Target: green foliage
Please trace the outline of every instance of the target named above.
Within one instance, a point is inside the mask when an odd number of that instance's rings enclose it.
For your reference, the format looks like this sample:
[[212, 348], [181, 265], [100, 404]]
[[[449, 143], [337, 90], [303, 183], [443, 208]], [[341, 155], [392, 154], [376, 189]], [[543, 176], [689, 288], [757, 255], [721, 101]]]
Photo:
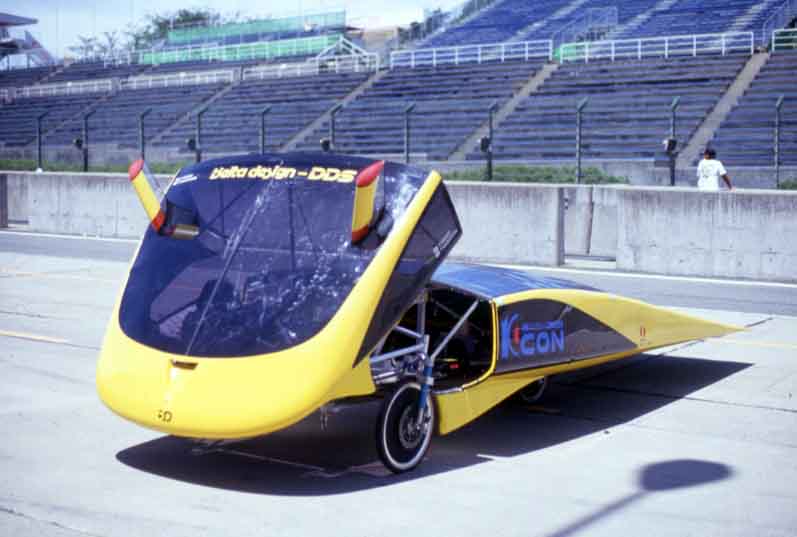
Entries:
[[784, 190], [797, 190], [797, 178], [793, 179], [792, 179], [780, 182], [779, 187], [779, 189]]
[[[0, 159], [0, 170], [11, 171], [33, 171], [37, 168], [35, 160], [8, 160]], [[158, 174], [173, 174], [182, 167], [191, 164], [187, 161], [180, 163], [147, 163], [151, 171]], [[50, 162], [44, 162], [44, 171], [69, 172], [78, 172], [82, 171], [82, 165], [78, 164]], [[90, 166], [88, 171], [99, 173], [127, 173], [128, 169], [127, 165], [118, 164], [120, 165], [112, 165]]]
[[[547, 183], [575, 183], [576, 167], [565, 167], [510, 165], [499, 165], [494, 167], [493, 182]], [[611, 176], [596, 168], [590, 167], [582, 170], [582, 182], [586, 184], [621, 184], [628, 183], [627, 178]], [[450, 181], [485, 181], [486, 171], [484, 167], [445, 173], [444, 178]]]
[[221, 22], [221, 14], [207, 8], [193, 8], [189, 9], [183, 8], [174, 13], [154, 14], [147, 15], [143, 27], [127, 32], [131, 45], [134, 50], [151, 47], [166, 38], [170, 29], [192, 26], [207, 26]]

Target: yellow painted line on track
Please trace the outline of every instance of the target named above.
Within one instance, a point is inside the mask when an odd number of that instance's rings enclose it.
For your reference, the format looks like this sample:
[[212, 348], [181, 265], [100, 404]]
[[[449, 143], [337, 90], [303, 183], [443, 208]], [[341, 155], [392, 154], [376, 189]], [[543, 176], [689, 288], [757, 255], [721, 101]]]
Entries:
[[716, 339], [710, 340], [714, 342], [738, 345], [746, 346], [778, 348], [797, 350], [797, 344], [778, 342], [765, 342], [747, 341], [731, 339], [726, 339]]
[[68, 340], [46, 336], [21, 332], [0, 330], [0, 336], [43, 342], [59, 344], [71, 344]]

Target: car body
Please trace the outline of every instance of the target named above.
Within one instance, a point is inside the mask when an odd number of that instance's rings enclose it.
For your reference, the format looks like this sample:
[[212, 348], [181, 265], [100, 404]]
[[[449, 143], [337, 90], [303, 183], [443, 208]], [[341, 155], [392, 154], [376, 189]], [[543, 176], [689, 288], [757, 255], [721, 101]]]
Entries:
[[412, 469], [422, 460], [433, 432], [445, 434], [463, 426], [514, 393], [558, 373], [603, 363], [674, 343], [729, 333], [738, 328], [688, 316], [563, 280], [536, 277], [523, 270], [444, 262], [463, 232], [455, 208], [439, 173], [396, 163], [338, 155], [297, 153], [230, 157], [195, 164], [179, 171], [163, 194], [155, 193], [153, 178], [141, 160], [131, 165], [130, 178], [152, 223], [143, 238], [108, 326], [96, 373], [99, 396], [112, 411], [142, 426], [187, 438], [217, 440], [249, 438], [286, 428], [334, 401], [378, 396], [384, 399], [377, 426], [377, 446], [383, 461], [395, 473]]

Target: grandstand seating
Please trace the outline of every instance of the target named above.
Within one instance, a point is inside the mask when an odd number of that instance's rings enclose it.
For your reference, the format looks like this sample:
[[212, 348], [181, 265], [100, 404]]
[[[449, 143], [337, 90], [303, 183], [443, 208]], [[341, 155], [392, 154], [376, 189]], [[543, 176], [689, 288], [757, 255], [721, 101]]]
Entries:
[[135, 64], [121, 64], [117, 65], [111, 64], [107, 65], [103, 62], [90, 61], [92, 62], [75, 62], [66, 67], [47, 81], [47, 83], [53, 83], [75, 81], [91, 80], [99, 78], [123, 78], [134, 75], [144, 70], [147, 66]]
[[550, 16], [573, 0], [540, 0], [533, 2], [526, 0], [498, 0], [477, 16], [464, 24], [453, 27], [438, 35], [433, 37], [424, 44], [424, 48], [486, 43], [494, 43], [506, 41], [530, 24]]
[[[280, 78], [245, 81], [235, 87], [222, 98], [212, 104], [203, 116], [202, 144], [206, 151], [223, 152], [255, 152], [259, 150], [260, 111], [266, 106], [271, 105], [272, 109], [267, 119], [267, 146], [271, 151], [276, 149], [352, 91], [368, 77], [368, 73], [342, 73], [302, 77]], [[192, 119], [184, 122], [163, 138], [159, 143], [185, 149], [185, 140], [194, 134], [194, 123]]]
[[24, 99], [17, 99], [12, 103], [0, 107], [0, 141], [7, 146], [17, 146], [24, 145], [34, 140], [36, 135], [36, 118], [47, 111], [48, 115], [43, 121], [43, 131], [53, 128], [81, 111], [101, 97], [101, 94], [82, 94], [75, 95], [30, 98]]
[[[149, 108], [153, 110], [145, 119], [145, 135], [150, 139], [175, 122], [181, 117], [217, 92], [224, 85], [216, 84], [120, 91], [98, 105], [89, 121], [93, 143], [111, 143], [134, 147], [138, 146], [138, 118], [140, 113]], [[68, 122], [56, 131], [48, 133], [45, 139], [46, 144], [57, 145], [67, 144], [81, 133], [82, 120], [77, 118]]]
[[[611, 7], [611, 4], [607, 5], [606, 0], [587, 0], [571, 13], [557, 18], [553, 17], [544, 24], [538, 28], [533, 29], [519, 36], [519, 40], [524, 41], [530, 41], [554, 38], [558, 33], [564, 29], [583, 13], [589, 9]], [[651, 8], [656, 4], [658, 0], [634, 0], [617, 4], [617, 20], [618, 26], [626, 24], [637, 16]]]
[[633, 28], [617, 37], [627, 38], [714, 33], [721, 33], [733, 29], [735, 20], [745, 14], [761, 0], [680, 0], [662, 11], [655, 11], [651, 17], [637, 28]]
[[[540, 64], [521, 62], [479, 64], [439, 68], [397, 69], [391, 71], [339, 113], [336, 131], [336, 147], [337, 151], [364, 154], [399, 154], [403, 152], [403, 111], [410, 102], [418, 103], [411, 117], [412, 153], [424, 153], [435, 159], [447, 158], [468, 136], [486, 120], [488, 108], [492, 102], [502, 103], [512, 96], [532, 75]], [[306, 138], [301, 147], [310, 150], [318, 150], [318, 139], [327, 136], [327, 124]]]
[[37, 82], [52, 72], [55, 67], [35, 67], [37, 68], [18, 69], [0, 70], [0, 87], [22, 87], [31, 85]]
[[[674, 97], [680, 96], [676, 135], [682, 142], [690, 136], [736, 76], [748, 57], [735, 56], [618, 62], [603, 62], [563, 65], [533, 94], [522, 102], [509, 117], [502, 122], [493, 144], [495, 158], [503, 159], [572, 159], [575, 155], [576, 103], [586, 96], [590, 99], [583, 116], [582, 155], [587, 158], [629, 159], [652, 158], [661, 152], [661, 141], [669, 133], [670, 103]], [[467, 158], [480, 159], [484, 156], [473, 152]]]
[[718, 157], [726, 164], [737, 166], [771, 166], [774, 161], [773, 142], [775, 117], [775, 103], [780, 95], [784, 95], [784, 102], [781, 110], [781, 143], [780, 147], [781, 165], [797, 165], [797, 82], [797, 52], [779, 52], [771, 56], [740, 101], [723, 122], [711, 143], [718, 152]]

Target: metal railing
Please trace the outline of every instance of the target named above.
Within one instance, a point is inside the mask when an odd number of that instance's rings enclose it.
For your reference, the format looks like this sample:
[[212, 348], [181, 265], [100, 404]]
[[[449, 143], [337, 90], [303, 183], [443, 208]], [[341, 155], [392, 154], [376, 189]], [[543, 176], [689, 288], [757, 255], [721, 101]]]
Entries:
[[377, 53], [357, 56], [339, 56], [323, 58], [317, 58], [303, 62], [259, 66], [243, 69], [243, 80], [259, 80], [290, 77], [311, 76], [327, 73], [371, 72], [379, 69], [380, 62]]
[[511, 43], [502, 43], [421, 49], [392, 51], [390, 59], [390, 68], [405, 67], [413, 68], [423, 66], [456, 65], [468, 63], [476, 63], [499, 62], [519, 60], [528, 61], [532, 59], [552, 60], [553, 56], [553, 41], [547, 40]]
[[25, 98], [42, 97], [88, 93], [110, 92], [113, 88], [113, 79], [98, 79], [91, 81], [76, 81], [60, 83], [43, 84], [18, 88], [15, 93], [16, 98]]
[[145, 75], [128, 78], [121, 83], [122, 88], [133, 90], [147, 88], [156, 88], [177, 87], [193, 85], [224, 83], [230, 83], [234, 81], [235, 75], [233, 70], [214, 70], [210, 71], [196, 71], [164, 74], [160, 75]]
[[572, 61], [585, 62], [600, 60], [619, 60], [651, 58], [662, 58], [719, 54], [724, 55], [736, 52], [754, 54], [754, 32], [733, 32], [718, 34], [701, 34], [677, 36], [570, 43], [563, 44], [557, 51], [558, 59], [562, 62]]
[[783, 29], [781, 30], [777, 30], [772, 33], [770, 50], [773, 52], [785, 50], [797, 50], [797, 29]]
[[618, 10], [616, 6], [611, 7], [595, 8], [588, 8], [579, 12], [573, 20], [563, 27], [552, 36], [552, 40], [556, 43], [582, 41], [585, 37], [589, 38], [591, 33], [603, 31], [603, 35], [608, 31], [615, 28], [618, 23]]
[[770, 41], [774, 39], [774, 35], [775, 31], [786, 26], [793, 17], [797, 16], [797, 0], [785, 0], [781, 5], [777, 7], [765, 21], [762, 26], [761, 43], [764, 45], [770, 44]]

